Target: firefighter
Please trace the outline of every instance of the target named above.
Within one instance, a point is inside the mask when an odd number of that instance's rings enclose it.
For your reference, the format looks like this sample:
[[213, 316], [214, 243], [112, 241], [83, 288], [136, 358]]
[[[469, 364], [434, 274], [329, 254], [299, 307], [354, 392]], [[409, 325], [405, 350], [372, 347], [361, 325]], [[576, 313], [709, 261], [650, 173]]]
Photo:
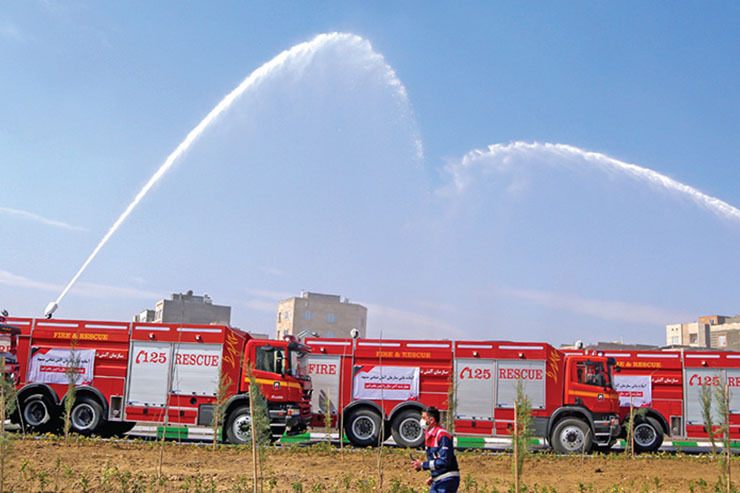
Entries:
[[431, 475], [426, 484], [431, 486], [429, 493], [452, 493], [458, 491], [460, 476], [457, 460], [454, 451], [452, 435], [439, 425], [440, 415], [439, 410], [434, 407], [429, 407], [422, 413], [420, 424], [425, 434], [425, 440], [427, 461], [413, 460], [412, 465], [416, 471], [429, 470]]

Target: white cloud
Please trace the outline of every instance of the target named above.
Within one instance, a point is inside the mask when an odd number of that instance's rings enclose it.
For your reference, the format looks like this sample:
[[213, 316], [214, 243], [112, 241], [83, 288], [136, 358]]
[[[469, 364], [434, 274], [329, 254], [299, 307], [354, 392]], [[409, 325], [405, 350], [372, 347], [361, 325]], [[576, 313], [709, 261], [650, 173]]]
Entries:
[[268, 266], [264, 266], [261, 268], [262, 272], [263, 272], [269, 275], [277, 277], [282, 277], [286, 274], [285, 273], [284, 271], [278, 268]]
[[33, 213], [21, 210], [8, 208], [0, 207], [0, 215], [5, 214], [17, 216], [29, 220], [41, 223], [46, 225], [70, 230], [81, 231], [87, 231], [87, 229], [82, 227], [76, 226], [60, 221], [49, 219]]
[[368, 337], [371, 329], [373, 332], [372, 337], [379, 337], [381, 329], [385, 338], [420, 339], [454, 339], [464, 337], [463, 332], [457, 327], [442, 320], [422, 314], [401, 310], [396, 308], [368, 303], [360, 303], [368, 308]]
[[263, 290], [248, 290], [248, 293], [260, 298], [266, 298], [266, 299], [278, 301], [290, 298], [296, 296], [295, 293], [279, 291]]
[[658, 325], [665, 325], [679, 320], [688, 320], [694, 317], [690, 314], [684, 313], [679, 310], [674, 310], [642, 304], [611, 300], [603, 300], [586, 298], [571, 294], [544, 291], [507, 288], [494, 288], [492, 291], [495, 296], [521, 299], [537, 305], [609, 321]]
[[242, 305], [252, 310], [263, 312], [273, 313], [277, 313], [277, 305], [275, 302], [271, 302], [260, 300], [250, 300]]
[[[158, 292], [148, 291], [130, 288], [98, 284], [94, 283], [81, 282], [76, 285], [72, 291], [75, 295], [92, 298], [99, 298], [114, 297], [147, 299], [155, 301], [163, 298], [163, 294]], [[8, 285], [12, 287], [27, 288], [47, 292], [60, 293], [65, 286], [51, 283], [37, 281], [2, 270], [0, 270], [0, 284]]]

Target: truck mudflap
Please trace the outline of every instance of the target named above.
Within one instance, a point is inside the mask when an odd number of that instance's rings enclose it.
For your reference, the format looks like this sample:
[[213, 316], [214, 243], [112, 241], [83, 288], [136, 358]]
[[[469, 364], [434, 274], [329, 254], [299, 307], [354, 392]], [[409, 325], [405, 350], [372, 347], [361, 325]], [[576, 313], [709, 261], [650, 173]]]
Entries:
[[621, 431], [621, 425], [618, 415], [607, 415], [593, 414], [593, 421], [594, 437], [593, 441], [596, 445], [603, 446], [610, 446], [615, 442]]

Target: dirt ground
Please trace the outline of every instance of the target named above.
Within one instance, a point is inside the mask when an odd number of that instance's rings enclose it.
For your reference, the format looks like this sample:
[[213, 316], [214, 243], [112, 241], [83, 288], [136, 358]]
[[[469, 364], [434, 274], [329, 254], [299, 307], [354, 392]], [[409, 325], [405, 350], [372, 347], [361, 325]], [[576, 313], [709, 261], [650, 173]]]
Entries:
[[[202, 444], [159, 443], [151, 441], [115, 442], [76, 438], [66, 441], [62, 438], [16, 439], [11, 442], [4, 461], [4, 491], [189, 491], [198, 492], [217, 491], [252, 492], [252, 450], [245, 447], [220, 446], [214, 451]], [[579, 457], [563, 457], [539, 453], [530, 457], [524, 467], [522, 491], [553, 492], [593, 491], [598, 492], [712, 492], [719, 478], [718, 466], [709, 456], [679, 455], [641, 456], [633, 460], [623, 454], [616, 454]], [[380, 485], [377, 450], [340, 450], [325, 443], [308, 447], [294, 447], [269, 450], [264, 453], [262, 491], [283, 492], [344, 491], [425, 492], [426, 473], [412, 471], [408, 450], [385, 448], [382, 458], [382, 489]], [[458, 453], [462, 479], [460, 491], [485, 492], [508, 492], [512, 483], [511, 455], [492, 455], [471, 451]], [[732, 460], [740, 480], [740, 458]], [[158, 482], [160, 452], [162, 456], [162, 476]], [[415, 451], [415, 456], [421, 458], [423, 453]]]

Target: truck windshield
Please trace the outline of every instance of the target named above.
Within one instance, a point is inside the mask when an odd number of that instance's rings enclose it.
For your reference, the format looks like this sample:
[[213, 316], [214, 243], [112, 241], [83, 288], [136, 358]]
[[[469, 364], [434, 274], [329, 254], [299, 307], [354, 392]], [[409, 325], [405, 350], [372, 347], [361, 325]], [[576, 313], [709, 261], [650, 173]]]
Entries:
[[291, 350], [290, 353], [290, 362], [292, 375], [297, 378], [302, 379], [308, 379], [308, 355], [303, 352]]
[[583, 384], [601, 387], [609, 387], [611, 384], [611, 380], [609, 377], [609, 373], [606, 371], [602, 362], [595, 362], [588, 360], [589, 361], [578, 362], [576, 366], [577, 372], [578, 382]]

